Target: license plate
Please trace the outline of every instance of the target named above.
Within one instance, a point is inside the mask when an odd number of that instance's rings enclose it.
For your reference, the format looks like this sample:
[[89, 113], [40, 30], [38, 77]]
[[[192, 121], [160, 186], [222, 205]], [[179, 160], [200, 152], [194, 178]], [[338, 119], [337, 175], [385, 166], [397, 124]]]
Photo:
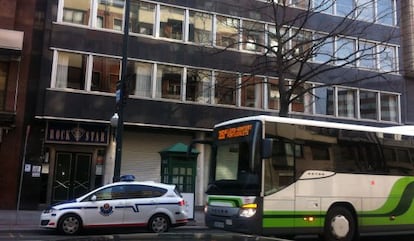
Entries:
[[214, 222], [214, 227], [220, 228], [224, 228], [224, 223], [222, 222]]
[[225, 222], [226, 225], [232, 225], [232, 220], [230, 219], [226, 219]]

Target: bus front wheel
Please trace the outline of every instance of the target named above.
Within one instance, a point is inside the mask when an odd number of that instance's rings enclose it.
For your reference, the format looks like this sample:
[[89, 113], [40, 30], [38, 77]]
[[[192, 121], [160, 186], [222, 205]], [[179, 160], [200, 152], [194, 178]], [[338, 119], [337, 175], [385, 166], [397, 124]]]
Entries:
[[350, 210], [342, 206], [337, 206], [329, 210], [326, 216], [324, 230], [324, 236], [326, 241], [354, 241], [358, 239], [357, 228], [355, 218]]

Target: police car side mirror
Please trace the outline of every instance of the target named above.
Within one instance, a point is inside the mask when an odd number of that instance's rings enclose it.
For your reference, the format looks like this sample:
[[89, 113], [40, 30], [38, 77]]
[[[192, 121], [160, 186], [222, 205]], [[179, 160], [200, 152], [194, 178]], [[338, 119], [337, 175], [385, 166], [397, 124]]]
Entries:
[[92, 195], [90, 199], [90, 201], [94, 201], [93, 202], [97, 200], [97, 199], [96, 195]]

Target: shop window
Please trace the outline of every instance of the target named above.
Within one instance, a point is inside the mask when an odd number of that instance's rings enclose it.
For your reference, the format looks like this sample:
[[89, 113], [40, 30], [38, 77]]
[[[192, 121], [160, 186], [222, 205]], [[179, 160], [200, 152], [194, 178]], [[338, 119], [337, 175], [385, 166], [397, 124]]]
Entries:
[[130, 18], [131, 24], [131, 32], [136, 33], [153, 36], [154, 32], [155, 14], [155, 4], [143, 2], [141, 1], [132, 1], [131, 4]]

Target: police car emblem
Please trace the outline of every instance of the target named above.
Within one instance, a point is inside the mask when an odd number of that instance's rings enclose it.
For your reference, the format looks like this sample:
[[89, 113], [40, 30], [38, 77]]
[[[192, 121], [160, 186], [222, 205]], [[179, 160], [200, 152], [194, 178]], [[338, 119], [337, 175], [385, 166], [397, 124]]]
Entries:
[[113, 212], [113, 207], [112, 207], [107, 203], [105, 203], [101, 208], [100, 206], [100, 211], [99, 213], [104, 216], [108, 216], [112, 214]]

